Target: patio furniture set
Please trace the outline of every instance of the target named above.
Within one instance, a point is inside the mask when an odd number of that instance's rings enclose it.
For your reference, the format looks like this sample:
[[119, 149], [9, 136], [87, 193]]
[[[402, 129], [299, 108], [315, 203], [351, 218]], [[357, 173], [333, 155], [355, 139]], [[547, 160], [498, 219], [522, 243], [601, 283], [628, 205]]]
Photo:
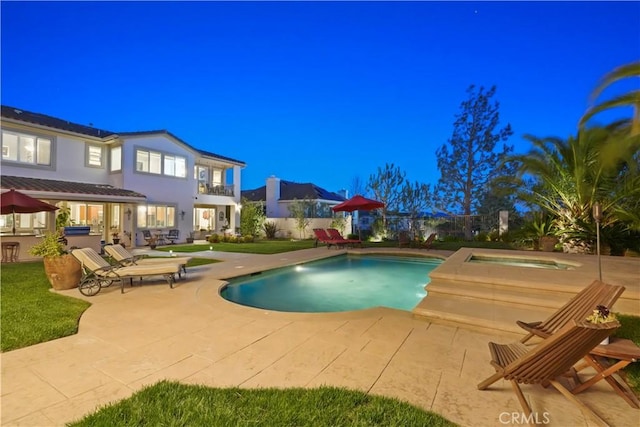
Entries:
[[[592, 323], [587, 320], [597, 306], [611, 307], [625, 290], [623, 286], [610, 285], [597, 279], [546, 320], [532, 323], [517, 322], [528, 334], [518, 342], [507, 344], [488, 343], [491, 356], [491, 364], [497, 372], [478, 384], [478, 389], [484, 390], [497, 381], [501, 379], [509, 380], [527, 417], [531, 417], [532, 409], [523, 394], [519, 384], [539, 384], [545, 387], [551, 384], [569, 400], [580, 408], [583, 413], [589, 416], [599, 425], [607, 426], [607, 423], [575, 396], [603, 379], [611, 385], [615, 392], [634, 408], [640, 409], [640, 402], [630, 387], [620, 369], [640, 359], [640, 348], [628, 339], [612, 338], [609, 344], [602, 344], [621, 325], [616, 320], [603, 323]], [[583, 383], [577, 373], [589, 366], [593, 368], [597, 373]], [[566, 376], [575, 382], [575, 386], [569, 389], [558, 380]], [[532, 346], [524, 344], [534, 337], [543, 338], [541, 342]], [[583, 358], [585, 363], [577, 365]], [[619, 379], [614, 378], [614, 374], [618, 375]]]

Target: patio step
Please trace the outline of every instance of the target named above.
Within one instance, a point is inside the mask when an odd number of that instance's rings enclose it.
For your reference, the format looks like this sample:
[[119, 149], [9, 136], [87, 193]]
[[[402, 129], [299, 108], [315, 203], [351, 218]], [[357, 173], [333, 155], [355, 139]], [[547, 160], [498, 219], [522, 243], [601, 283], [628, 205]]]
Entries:
[[547, 318], [555, 310], [538, 307], [530, 307], [525, 310], [521, 305], [511, 305], [485, 299], [469, 298], [460, 295], [442, 294], [429, 294], [413, 311], [414, 316], [427, 319], [434, 322], [458, 326], [474, 330], [517, 334], [524, 335], [524, 331], [516, 325], [516, 320], [535, 321]]
[[[439, 323], [451, 324], [477, 330], [493, 330], [523, 334], [522, 329], [517, 326], [516, 319], [528, 322], [543, 320], [548, 317], [575, 295], [575, 289], [564, 286], [523, 286], [519, 284], [502, 284], [464, 281], [438, 277], [436, 276], [427, 287], [427, 296], [413, 310], [413, 315]], [[614, 312], [637, 314], [639, 300], [625, 297], [624, 293], [614, 306]]]

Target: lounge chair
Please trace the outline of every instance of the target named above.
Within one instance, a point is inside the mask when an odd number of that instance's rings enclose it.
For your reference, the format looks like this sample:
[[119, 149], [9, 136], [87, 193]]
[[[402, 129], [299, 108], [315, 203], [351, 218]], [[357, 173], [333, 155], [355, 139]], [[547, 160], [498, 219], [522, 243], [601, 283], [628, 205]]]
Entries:
[[135, 265], [122, 267], [111, 265], [92, 248], [82, 248], [72, 250], [73, 256], [81, 263], [83, 274], [79, 287], [80, 292], [87, 296], [91, 296], [97, 294], [103, 286], [108, 286], [115, 281], [119, 281], [121, 285], [121, 293], [124, 293], [124, 283], [127, 278], [131, 284], [134, 277], [141, 277], [162, 275], [167, 281], [172, 289], [175, 281], [175, 275], [180, 272], [181, 266], [177, 263], [166, 262], [162, 264], [154, 265]]
[[496, 370], [495, 374], [478, 384], [478, 389], [483, 390], [500, 379], [509, 380], [527, 417], [531, 417], [531, 408], [527, 402], [518, 383], [531, 384], [538, 384], [546, 386], [550, 383], [568, 399], [578, 406], [584, 414], [591, 416], [600, 425], [608, 425], [604, 421], [558, 381], [558, 377], [571, 373], [575, 373], [572, 368], [579, 360], [586, 356], [604, 339], [613, 333], [620, 325], [617, 321], [601, 324], [593, 324], [586, 321], [577, 322], [572, 320], [555, 334], [547, 338], [533, 348], [519, 342], [503, 345], [490, 342], [489, 347], [492, 359], [491, 364]]
[[529, 334], [522, 338], [520, 342], [524, 343], [535, 336], [545, 338], [553, 334], [571, 320], [579, 321], [587, 318], [599, 304], [611, 308], [620, 296], [626, 290], [623, 286], [607, 284], [595, 279], [592, 283], [577, 294], [556, 312], [544, 321], [530, 322], [517, 321], [517, 324], [529, 333]]
[[329, 228], [326, 230], [330, 238], [337, 241], [343, 241], [345, 244], [353, 246], [357, 244], [358, 245], [362, 246], [362, 241], [359, 239], [345, 239], [336, 228]]
[[139, 265], [153, 265], [166, 264], [167, 262], [180, 264], [183, 272], [186, 274], [186, 265], [193, 257], [170, 257], [146, 258], [146, 255], [134, 255], [125, 248], [118, 244], [119, 245], [105, 245], [104, 249], [109, 257], [122, 266]]
[[313, 230], [316, 237], [315, 246], [317, 248], [318, 242], [325, 243], [328, 249], [335, 244], [336, 248], [343, 247], [347, 244], [342, 240], [337, 240], [330, 237], [324, 229], [317, 228]]
[[398, 247], [411, 247], [412, 240], [409, 232], [405, 230], [398, 232]]
[[418, 248], [423, 248], [428, 250], [431, 249], [436, 237], [436, 233], [431, 233], [427, 238], [426, 240], [422, 242], [418, 242]]

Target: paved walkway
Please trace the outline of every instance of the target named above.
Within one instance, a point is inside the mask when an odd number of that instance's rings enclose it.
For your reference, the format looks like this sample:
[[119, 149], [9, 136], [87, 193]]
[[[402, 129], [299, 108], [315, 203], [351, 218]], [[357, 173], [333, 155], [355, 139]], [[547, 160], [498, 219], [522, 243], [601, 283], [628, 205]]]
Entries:
[[[485, 391], [477, 391], [476, 384], [494, 372], [489, 363], [488, 341], [510, 342], [514, 336], [496, 336], [427, 322], [402, 311], [380, 308], [354, 312], [323, 314], [282, 313], [244, 307], [226, 301], [217, 294], [222, 278], [306, 260], [321, 258], [343, 252], [320, 248], [274, 255], [251, 255], [210, 252], [204, 255], [228, 260], [217, 264], [190, 268], [187, 277], [171, 289], [162, 281], [146, 280], [143, 286], [127, 287], [124, 296], [117, 287], [103, 289], [97, 296], [85, 299], [94, 303], [82, 317], [77, 335], [2, 354], [2, 426], [58, 426], [82, 417], [97, 407], [129, 396], [143, 387], [163, 379], [213, 386], [266, 387], [313, 387], [325, 384], [362, 390], [374, 394], [400, 398], [425, 409], [434, 411], [463, 426], [490, 426], [509, 425], [513, 412], [520, 413], [520, 406], [508, 383], [501, 380]], [[544, 415], [551, 426], [590, 426], [594, 424], [555, 390], [525, 385], [523, 391], [541, 420]], [[640, 421], [640, 411], [632, 409], [603, 382], [578, 396], [613, 426], [636, 426]], [[61, 293], [81, 297], [77, 289]]]

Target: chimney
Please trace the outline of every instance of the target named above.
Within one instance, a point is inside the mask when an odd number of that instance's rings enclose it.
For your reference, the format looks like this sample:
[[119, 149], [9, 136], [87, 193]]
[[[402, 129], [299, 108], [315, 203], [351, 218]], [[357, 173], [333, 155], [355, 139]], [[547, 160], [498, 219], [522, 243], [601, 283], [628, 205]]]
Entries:
[[266, 179], [266, 216], [270, 218], [279, 217], [278, 202], [280, 199], [280, 186], [281, 180], [274, 175]]

